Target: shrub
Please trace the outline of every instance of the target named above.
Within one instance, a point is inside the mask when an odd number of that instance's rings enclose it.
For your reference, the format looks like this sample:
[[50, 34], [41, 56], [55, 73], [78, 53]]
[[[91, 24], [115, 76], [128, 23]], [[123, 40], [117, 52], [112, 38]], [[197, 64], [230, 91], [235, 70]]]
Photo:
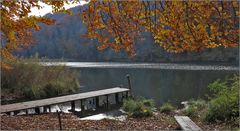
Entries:
[[160, 108], [160, 112], [167, 113], [169, 113], [175, 110], [176, 109], [171, 103], [167, 102], [168, 103], [164, 103]]
[[205, 112], [207, 105], [206, 101], [200, 99], [198, 100], [193, 100], [189, 101], [189, 107], [185, 110], [183, 112], [185, 115], [193, 117], [201, 117], [203, 112]]
[[141, 99], [125, 99], [123, 103], [123, 108], [127, 113], [128, 111], [128, 115], [134, 117], [141, 117], [150, 116], [152, 115], [152, 111], [154, 107], [154, 103], [153, 100], [149, 99], [145, 99], [143, 98]]
[[78, 78], [77, 74], [65, 66], [43, 66], [39, 64], [39, 59], [33, 58], [35, 59], [29, 59], [27, 60], [21, 59], [14, 64], [13, 69], [7, 70], [2, 70], [1, 85], [2, 89], [4, 90], [8, 90], [14, 94], [18, 94], [28, 99], [36, 99], [41, 98], [52, 97], [69, 93], [72, 93], [78, 91], [80, 86], [79, 85]]
[[210, 90], [214, 92], [214, 95], [209, 102], [209, 105], [207, 111], [205, 115], [204, 120], [208, 122], [214, 122], [218, 120], [221, 121], [231, 121], [231, 120], [236, 118], [239, 117], [239, 88], [240, 90], [239, 83], [239, 76], [235, 76], [235, 77], [229, 79], [227, 78], [223, 81], [218, 80], [209, 85]]

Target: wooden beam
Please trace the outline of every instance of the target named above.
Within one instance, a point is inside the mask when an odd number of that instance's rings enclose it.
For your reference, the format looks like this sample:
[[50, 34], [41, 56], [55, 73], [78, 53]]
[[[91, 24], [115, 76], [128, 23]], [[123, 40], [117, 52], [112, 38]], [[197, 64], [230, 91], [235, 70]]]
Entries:
[[182, 129], [186, 131], [202, 131], [202, 129], [195, 124], [189, 117], [185, 116], [174, 116], [174, 117], [180, 126], [181, 128]]

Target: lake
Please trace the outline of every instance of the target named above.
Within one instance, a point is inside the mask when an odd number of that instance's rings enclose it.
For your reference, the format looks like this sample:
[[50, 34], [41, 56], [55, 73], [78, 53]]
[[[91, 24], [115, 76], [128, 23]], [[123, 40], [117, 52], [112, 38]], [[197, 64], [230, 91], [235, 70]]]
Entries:
[[128, 87], [126, 75], [129, 74], [131, 79], [133, 95], [137, 97], [143, 97], [150, 98], [154, 100], [158, 106], [169, 101], [179, 106], [180, 102], [188, 100], [192, 98], [206, 98], [206, 94], [210, 94], [208, 88], [208, 84], [218, 79], [222, 79], [227, 76], [231, 76], [239, 73], [239, 67], [233, 66], [207, 65], [182, 64], [160, 63], [124, 63], [102, 62], [64, 62], [46, 63], [45, 61], [44, 65], [51, 66], [65, 65], [71, 67], [72, 70], [79, 72], [79, 79], [81, 87], [80, 91], [83, 92], [95, 90], [102, 89], [110, 88], [118, 86], [124, 87]]

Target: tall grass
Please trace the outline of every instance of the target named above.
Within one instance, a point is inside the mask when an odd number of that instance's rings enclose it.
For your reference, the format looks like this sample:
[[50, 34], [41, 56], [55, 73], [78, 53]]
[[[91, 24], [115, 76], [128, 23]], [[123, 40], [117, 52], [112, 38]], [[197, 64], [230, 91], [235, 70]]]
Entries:
[[78, 76], [76, 72], [70, 70], [68, 67], [64, 66], [43, 66], [39, 64], [40, 59], [34, 58], [30, 58], [32, 59], [21, 59], [16, 62], [13, 66], [13, 68], [8, 70], [2, 69], [1, 78], [1, 89], [22, 96], [23, 98], [34, 99], [52, 97], [56, 96], [75, 92], [79, 90], [80, 85], [78, 80]]

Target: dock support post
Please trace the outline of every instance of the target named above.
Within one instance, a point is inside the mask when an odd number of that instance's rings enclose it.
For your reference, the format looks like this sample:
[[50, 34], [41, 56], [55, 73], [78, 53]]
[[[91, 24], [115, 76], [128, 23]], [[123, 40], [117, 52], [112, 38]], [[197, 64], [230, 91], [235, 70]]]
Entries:
[[115, 95], [116, 104], [119, 104], [119, 96], [117, 92]]
[[96, 99], [96, 109], [100, 107], [99, 104], [99, 96], [98, 96], [94, 98]]
[[74, 112], [75, 110], [75, 101], [71, 101], [71, 111]]
[[84, 100], [81, 99], [80, 101], [81, 103], [81, 111], [82, 113], [85, 109], [84, 108], [84, 103], [83, 105]]
[[123, 103], [124, 97], [124, 93], [122, 91], [121, 96], [121, 100]]
[[36, 107], [35, 109], [35, 113], [38, 114], [40, 114], [40, 110], [39, 107]]
[[49, 112], [50, 114], [51, 112], [51, 105], [48, 106]]
[[106, 95], [106, 104], [108, 110], [109, 108], [109, 102], [108, 95]]
[[13, 114], [16, 115], [21, 111], [14, 111]]
[[27, 116], [29, 113], [28, 109], [24, 110], [27, 112], [25, 112]]
[[45, 106], [43, 108], [43, 112], [46, 113], [47, 113], [47, 108], [49, 107]]
[[130, 76], [128, 73], [126, 76], [128, 81], [129, 93], [128, 95], [131, 97], [132, 97], [132, 87], [131, 83]]

